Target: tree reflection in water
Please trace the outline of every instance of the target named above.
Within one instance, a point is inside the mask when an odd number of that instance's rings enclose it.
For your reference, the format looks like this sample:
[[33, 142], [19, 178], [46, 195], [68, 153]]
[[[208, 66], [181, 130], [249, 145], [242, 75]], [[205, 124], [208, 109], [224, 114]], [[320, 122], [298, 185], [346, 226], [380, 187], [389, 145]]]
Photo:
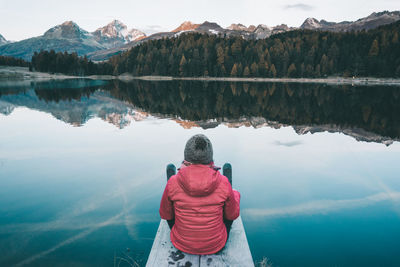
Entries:
[[[398, 139], [400, 135], [400, 88], [384, 86], [361, 86], [289, 83], [241, 83], [189, 81], [146, 81], [136, 80], [129, 82], [116, 80], [106, 83], [88, 80], [69, 80], [62, 82], [32, 83], [28, 88], [24, 86], [17, 88], [1, 88], [0, 93], [0, 100], [10, 104], [44, 110], [54, 114], [56, 109], [74, 110], [83, 113], [78, 115], [81, 121], [74, 124], [82, 125], [91, 117], [104, 117], [111, 113], [120, 113], [120, 117], [131, 110], [138, 109], [160, 117], [172, 118], [187, 121], [187, 125], [198, 125], [204, 128], [216, 126], [221, 123], [230, 123], [234, 125], [251, 125], [255, 127], [266, 125], [292, 125], [298, 133], [321, 131], [350, 132], [362, 140], [365, 135], [377, 135], [394, 139]], [[90, 114], [90, 105], [103, 106], [99, 114]], [[27, 92], [33, 91], [37, 98], [26, 98]], [[373, 136], [372, 140], [380, 141]]]

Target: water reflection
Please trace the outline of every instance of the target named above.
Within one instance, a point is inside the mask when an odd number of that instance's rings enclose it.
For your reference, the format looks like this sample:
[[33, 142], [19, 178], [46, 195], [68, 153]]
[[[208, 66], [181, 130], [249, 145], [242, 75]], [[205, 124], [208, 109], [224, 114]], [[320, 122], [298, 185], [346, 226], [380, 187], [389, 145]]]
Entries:
[[158, 117], [174, 119], [185, 128], [200, 127], [204, 129], [213, 128], [222, 123], [231, 127], [252, 126], [257, 128], [267, 126], [277, 128], [290, 124], [298, 134], [312, 133], [325, 131], [345, 133], [361, 141], [370, 141], [390, 144], [400, 136], [400, 88], [379, 86], [364, 87], [342, 86], [331, 86], [320, 84], [246, 83], [207, 82], [191, 81], [167, 81], [161, 82], [140, 81], [124, 82], [117, 80], [108, 83], [90, 80], [68, 80], [61, 82], [52, 82], [32, 83], [29, 87], [23, 86], [0, 88], [0, 112], [7, 115], [18, 105], [50, 113], [57, 118], [75, 126], [81, 126], [93, 117], [99, 117], [121, 128], [125, 127], [135, 120], [142, 120], [150, 115]]

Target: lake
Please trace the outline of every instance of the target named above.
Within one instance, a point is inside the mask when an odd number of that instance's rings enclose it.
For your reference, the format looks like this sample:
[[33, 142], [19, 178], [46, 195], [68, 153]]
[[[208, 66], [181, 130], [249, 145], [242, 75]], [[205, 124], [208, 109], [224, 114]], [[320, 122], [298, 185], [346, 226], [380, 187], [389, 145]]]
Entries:
[[274, 266], [400, 266], [400, 142], [400, 87], [309, 84], [204, 82], [196, 81], [104, 81], [71, 79], [63, 81], [21, 82], [0, 82], [0, 266], [114, 266], [137, 266], [144, 266], [159, 224], [159, 203], [166, 182], [165, 168], [168, 163], [181, 164], [185, 142], [194, 134], [203, 133], [213, 142], [215, 164], [221, 166], [227, 161], [233, 165], [233, 187], [242, 192], [241, 214], [255, 263], [265, 259]]

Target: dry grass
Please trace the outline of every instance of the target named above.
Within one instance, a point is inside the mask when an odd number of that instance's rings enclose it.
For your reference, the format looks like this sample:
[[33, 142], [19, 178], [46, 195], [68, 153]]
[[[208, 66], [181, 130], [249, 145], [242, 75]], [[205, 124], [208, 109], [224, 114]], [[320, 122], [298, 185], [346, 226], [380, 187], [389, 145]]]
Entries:
[[271, 267], [273, 266], [271, 262], [267, 257], [262, 257], [264, 258], [260, 261], [256, 262], [255, 266], [258, 267]]
[[136, 261], [130, 256], [129, 255], [130, 249], [127, 249], [126, 252], [122, 252], [122, 254], [117, 256], [115, 252], [114, 253], [114, 262], [113, 266], [116, 267], [120, 267], [122, 263], [122, 266], [126, 266], [127, 265], [133, 267], [140, 267], [140, 266], [137, 261]]

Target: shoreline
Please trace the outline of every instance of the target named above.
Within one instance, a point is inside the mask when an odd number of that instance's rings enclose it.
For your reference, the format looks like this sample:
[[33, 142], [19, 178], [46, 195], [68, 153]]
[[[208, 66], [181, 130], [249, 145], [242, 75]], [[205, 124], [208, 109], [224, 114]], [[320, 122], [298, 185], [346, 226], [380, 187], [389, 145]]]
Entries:
[[364, 77], [351, 78], [345, 77], [310, 78], [269, 78], [255, 77], [251, 78], [239, 77], [184, 77], [162, 76], [136, 76], [126, 73], [118, 76], [108, 75], [73, 76], [62, 74], [53, 74], [41, 72], [30, 72], [28, 68], [24, 67], [18, 67], [0, 66], [0, 83], [6, 82], [7, 83], [15, 81], [32, 80], [42, 81], [47, 80], [82, 79], [105, 80], [111, 80], [118, 79], [124, 81], [138, 80], [151, 81], [171, 81], [175, 80], [192, 81], [206, 81], [229, 82], [233, 82], [284, 83], [312, 83], [342, 85], [359, 85], [368, 86], [377, 85], [400, 86], [400, 78], [386, 78]]
[[255, 82], [278, 83], [310, 83], [333, 84], [364, 85], [383, 85], [400, 86], [400, 79], [396, 78], [381, 78], [365, 77], [353, 78], [339, 77], [317, 78], [267, 78], [255, 77], [251, 78], [237, 77], [182, 77], [160, 76], [148, 76], [136, 77], [132, 76], [131, 80], [136, 79], [152, 81], [175, 80], [184, 80], [207, 81], [232, 82]]

